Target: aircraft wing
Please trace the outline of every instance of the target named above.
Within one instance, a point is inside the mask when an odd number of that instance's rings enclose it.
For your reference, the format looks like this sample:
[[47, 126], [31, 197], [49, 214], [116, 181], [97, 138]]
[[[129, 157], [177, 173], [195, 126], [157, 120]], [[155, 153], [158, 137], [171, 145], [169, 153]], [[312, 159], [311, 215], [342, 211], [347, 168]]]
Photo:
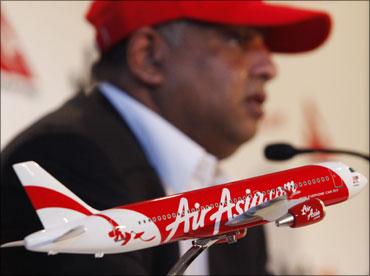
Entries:
[[242, 214], [237, 216], [230, 220], [225, 224], [228, 226], [237, 226], [254, 222], [262, 220], [269, 221], [274, 221], [287, 213], [290, 208], [298, 204], [307, 200], [309, 198], [304, 197], [297, 199], [289, 199], [291, 196], [283, 195], [276, 198], [265, 202], [261, 204], [251, 208]]
[[[286, 190], [286, 194], [271, 200], [265, 202], [257, 206], [251, 208], [242, 214], [235, 217], [227, 222], [226, 225], [231, 226], [238, 226], [261, 220], [274, 221], [286, 214], [290, 208], [308, 199], [306, 196], [298, 199], [291, 199], [294, 193]], [[205, 250], [214, 244], [222, 240], [225, 240], [230, 243], [236, 242], [238, 233], [230, 233], [219, 236], [214, 236], [206, 238], [201, 238], [193, 241], [193, 245], [177, 262], [172, 268], [168, 274], [169, 275], [179, 275], [184, 273], [184, 272], [194, 259]]]

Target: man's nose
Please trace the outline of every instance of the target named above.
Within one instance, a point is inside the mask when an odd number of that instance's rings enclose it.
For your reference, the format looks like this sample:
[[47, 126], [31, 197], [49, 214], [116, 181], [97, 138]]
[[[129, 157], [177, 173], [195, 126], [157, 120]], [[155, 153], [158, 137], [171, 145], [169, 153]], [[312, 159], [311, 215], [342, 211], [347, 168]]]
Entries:
[[276, 77], [277, 73], [277, 69], [275, 63], [273, 62], [271, 52], [269, 51], [262, 38], [261, 38], [254, 40], [254, 44], [255, 58], [254, 63], [251, 69], [250, 74], [254, 77], [262, 79], [266, 81], [270, 80]]
[[251, 68], [251, 72], [250, 73], [252, 77], [263, 79], [261, 80], [267, 81], [272, 79], [276, 77], [277, 73], [277, 69], [276, 66], [272, 60], [270, 52], [266, 49], [260, 53], [257, 61], [255, 65]]

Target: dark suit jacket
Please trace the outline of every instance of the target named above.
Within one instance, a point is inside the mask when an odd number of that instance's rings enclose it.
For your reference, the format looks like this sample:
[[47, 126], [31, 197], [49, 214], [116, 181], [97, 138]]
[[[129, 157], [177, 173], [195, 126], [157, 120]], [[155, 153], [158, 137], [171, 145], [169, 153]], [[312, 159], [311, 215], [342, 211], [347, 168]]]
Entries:
[[[159, 179], [134, 136], [118, 114], [97, 90], [88, 95], [79, 94], [66, 103], [59, 109], [43, 118], [22, 133], [3, 150], [1, 160], [1, 243], [22, 239], [27, 235], [43, 228], [11, 166], [12, 164], [23, 161], [34, 160], [89, 205], [99, 210], [138, 201], [159, 197], [165, 195]], [[1, 271], [3, 275], [12, 274], [99, 274], [166, 274], [178, 258], [178, 243], [166, 245], [123, 254], [106, 255], [100, 259], [95, 259], [93, 255], [61, 254], [55, 256], [27, 251], [23, 248], [15, 248], [1, 249]], [[246, 238], [231, 246], [219, 245], [210, 250], [211, 273], [222, 273], [265, 274], [266, 253], [263, 229], [259, 228], [250, 229]]]

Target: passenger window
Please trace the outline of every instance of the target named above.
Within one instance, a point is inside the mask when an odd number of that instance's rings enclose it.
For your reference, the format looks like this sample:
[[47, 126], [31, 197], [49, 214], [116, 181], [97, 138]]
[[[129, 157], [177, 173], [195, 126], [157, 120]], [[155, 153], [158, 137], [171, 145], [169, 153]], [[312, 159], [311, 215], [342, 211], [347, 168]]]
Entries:
[[320, 183], [320, 178], [317, 178], [316, 181], [318, 183]]
[[165, 220], [166, 220], [166, 215], [162, 215], [162, 219]]
[[323, 177], [321, 177], [321, 181], [324, 182], [325, 180], [325, 178]]
[[218, 203], [215, 203], [215, 207], [217, 208], [218, 207]]
[[311, 185], [311, 181], [309, 180], [307, 181], [308, 185]]
[[315, 184], [316, 184], [316, 180], [314, 179], [312, 179], [312, 183]]
[[158, 221], [161, 221], [161, 216], [156, 217], [158, 218]]
[[141, 221], [138, 221], [138, 224], [141, 225]]
[[304, 186], [308, 185], [307, 184], [306, 181], [303, 181]]
[[171, 219], [171, 214], [168, 214], [167, 217], [169, 219]]
[[176, 216], [176, 214], [174, 213], [172, 213], [172, 217], [175, 218]]
[[327, 175], [325, 178], [326, 181], [329, 181], [329, 177]]
[[302, 187], [302, 182], [299, 182], [299, 187]]
[[156, 217], [153, 217], [152, 220], [154, 222], [156, 222]]
[[209, 205], [211, 206], [209, 207], [214, 208], [214, 205], [212, 204]]

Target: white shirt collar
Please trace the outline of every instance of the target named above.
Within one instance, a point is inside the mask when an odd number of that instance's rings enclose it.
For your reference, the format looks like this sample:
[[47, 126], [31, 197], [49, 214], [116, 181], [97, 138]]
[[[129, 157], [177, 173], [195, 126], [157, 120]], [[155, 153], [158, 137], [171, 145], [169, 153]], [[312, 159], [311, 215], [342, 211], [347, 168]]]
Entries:
[[166, 190], [167, 194], [178, 193], [191, 189], [199, 188], [210, 185], [216, 170], [217, 160], [214, 156], [209, 154], [200, 146], [166, 120], [121, 90], [109, 83], [103, 82], [99, 86], [102, 93], [118, 112], [127, 123], [140, 143], [150, 162], [158, 174]]

